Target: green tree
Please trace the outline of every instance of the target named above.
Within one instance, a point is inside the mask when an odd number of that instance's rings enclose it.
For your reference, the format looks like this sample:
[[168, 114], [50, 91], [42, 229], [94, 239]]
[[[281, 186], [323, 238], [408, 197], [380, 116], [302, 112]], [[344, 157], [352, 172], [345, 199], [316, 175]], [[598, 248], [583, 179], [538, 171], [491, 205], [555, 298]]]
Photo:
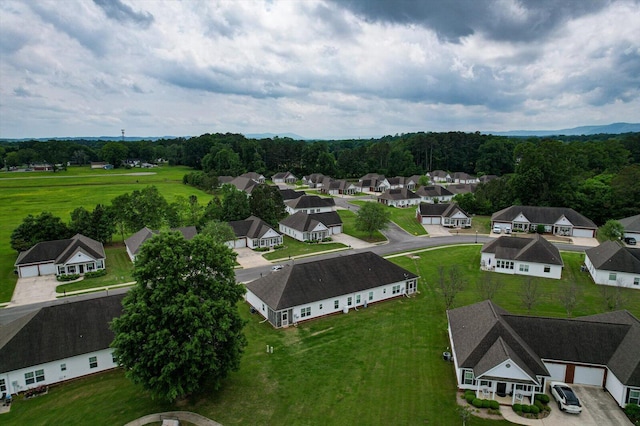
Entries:
[[101, 156], [103, 160], [111, 164], [117, 169], [122, 163], [122, 161], [126, 159], [128, 155], [128, 147], [122, 143], [118, 142], [109, 142], [104, 145], [101, 150]]
[[71, 221], [68, 227], [75, 233], [79, 233], [88, 237], [94, 238], [93, 234], [91, 231], [91, 213], [83, 207], [78, 207], [71, 212]]
[[236, 239], [235, 233], [229, 224], [225, 222], [216, 221], [214, 220], [206, 224], [200, 232], [202, 234], [211, 238], [218, 243], [224, 243], [228, 241], [231, 241]]
[[36, 217], [29, 215], [24, 218], [22, 223], [11, 233], [11, 247], [18, 252], [24, 251], [30, 248], [39, 242], [66, 239], [72, 237], [72, 232], [62, 220], [49, 212], [43, 212]]
[[616, 220], [609, 220], [600, 228], [599, 233], [600, 235], [608, 240], [620, 240], [624, 235], [624, 227], [621, 223]]
[[231, 185], [224, 185], [223, 192], [224, 200], [222, 204], [222, 214], [221, 219], [224, 221], [230, 221], [243, 220], [250, 216], [250, 210], [249, 201], [245, 192], [237, 190], [236, 188]]
[[483, 143], [478, 149], [478, 156], [475, 171], [480, 174], [487, 175], [496, 175], [500, 176], [508, 173], [512, 173], [514, 169], [514, 144], [511, 140], [504, 138], [493, 138]]
[[[110, 209], [115, 227], [121, 236], [122, 240], [124, 240], [124, 235], [127, 230], [130, 230], [130, 226], [134, 219], [132, 218], [134, 214], [131, 202], [131, 195], [128, 193], [124, 193], [112, 199]], [[138, 228], [137, 230], [132, 230], [132, 232], [139, 230]]]
[[221, 221], [223, 214], [223, 208], [222, 203], [218, 197], [212, 198], [204, 209], [200, 222], [200, 227], [204, 227], [209, 221]]
[[128, 222], [128, 230], [135, 232], [146, 226], [152, 229], [158, 229], [163, 225], [165, 213], [168, 207], [168, 203], [155, 186], [149, 186], [139, 190], [135, 190], [131, 195], [130, 200]]
[[17, 152], [13, 151], [6, 154], [5, 160], [5, 164], [7, 168], [14, 167], [16, 167], [20, 165], [20, 159]]
[[287, 216], [284, 203], [280, 192], [276, 186], [260, 185], [252, 190], [249, 200], [250, 214], [260, 218], [275, 228], [280, 220]]
[[379, 203], [371, 202], [363, 205], [356, 214], [355, 225], [357, 230], [367, 232], [370, 239], [375, 231], [386, 229], [390, 220], [390, 213], [387, 207]]
[[91, 214], [91, 227], [93, 235], [92, 238], [103, 243], [107, 243], [111, 241], [116, 229], [113, 213], [112, 211], [101, 204], [97, 204]]
[[206, 236], [198, 235], [188, 242], [177, 232], [160, 234], [144, 244], [136, 260], [134, 275], [137, 283], [123, 300], [123, 314], [110, 323], [115, 335], [112, 345], [115, 357], [129, 379], [163, 400], [172, 401], [201, 391], [204, 387], [218, 389], [229, 372], [237, 370], [246, 342], [242, 330], [244, 323], [239, 314], [236, 305], [242, 298], [245, 289], [234, 281], [234, 251]]

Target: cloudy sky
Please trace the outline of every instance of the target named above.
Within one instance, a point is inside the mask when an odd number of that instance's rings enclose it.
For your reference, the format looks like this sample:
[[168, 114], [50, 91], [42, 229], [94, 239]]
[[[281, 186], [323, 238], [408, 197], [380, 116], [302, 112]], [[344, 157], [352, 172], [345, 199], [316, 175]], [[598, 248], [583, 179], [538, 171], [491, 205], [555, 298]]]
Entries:
[[640, 1], [556, 0], [419, 0], [160, 1], [114, 0], [1, 0], [0, 5], [0, 138], [119, 135], [122, 128], [128, 136], [194, 136], [209, 132], [292, 133], [311, 138], [371, 137], [414, 131], [552, 129], [626, 121], [640, 122]]

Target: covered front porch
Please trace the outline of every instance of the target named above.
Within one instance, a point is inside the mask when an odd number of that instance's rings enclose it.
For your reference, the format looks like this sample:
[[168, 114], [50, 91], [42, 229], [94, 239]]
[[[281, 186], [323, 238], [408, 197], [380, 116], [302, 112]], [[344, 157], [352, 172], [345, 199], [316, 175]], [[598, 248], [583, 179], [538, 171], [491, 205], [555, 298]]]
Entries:
[[545, 379], [541, 378], [540, 383], [535, 383], [530, 381], [518, 380], [499, 378], [486, 378], [476, 380], [475, 391], [477, 397], [483, 399], [490, 399], [497, 400], [501, 405], [526, 404], [530, 405], [534, 403], [534, 398], [536, 393], [542, 393], [545, 386]]

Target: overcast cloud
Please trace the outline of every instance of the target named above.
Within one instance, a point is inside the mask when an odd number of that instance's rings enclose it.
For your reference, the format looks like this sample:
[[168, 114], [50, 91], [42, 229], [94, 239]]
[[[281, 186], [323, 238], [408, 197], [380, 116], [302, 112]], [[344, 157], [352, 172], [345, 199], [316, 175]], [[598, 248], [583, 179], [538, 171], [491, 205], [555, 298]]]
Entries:
[[415, 131], [553, 129], [624, 121], [640, 122], [640, 1], [634, 0], [607, 1], [575, 0], [496, 1], [388, 0], [175, 2], [118, 0], [28, 2], [5, 0], [0, 3], [0, 138], [118, 135], [123, 127], [129, 136], [198, 135], [209, 132], [272, 133], [292, 132], [306, 137], [325, 138], [367, 137]]

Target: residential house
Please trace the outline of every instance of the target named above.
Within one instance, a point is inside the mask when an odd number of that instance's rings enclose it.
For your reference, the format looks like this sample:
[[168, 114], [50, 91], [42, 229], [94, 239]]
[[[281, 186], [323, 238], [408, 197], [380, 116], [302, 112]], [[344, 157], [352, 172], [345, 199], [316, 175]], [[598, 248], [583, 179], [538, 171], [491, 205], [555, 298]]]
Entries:
[[618, 311], [577, 318], [554, 318], [514, 315], [488, 300], [447, 311], [449, 336], [458, 387], [475, 391], [479, 398], [494, 399], [498, 396], [510, 396], [512, 403], [523, 402], [531, 405], [535, 393], [543, 393], [549, 381], [560, 381], [601, 387], [608, 391], [621, 408], [627, 404], [640, 402], [640, 353], [637, 349], [640, 338], [640, 321], [627, 311]]
[[29, 249], [20, 253], [14, 265], [20, 278], [34, 277], [45, 275], [82, 274], [89, 272], [105, 269], [105, 251], [102, 243], [77, 233], [73, 238], [68, 239], [40, 242]]
[[[391, 189], [391, 185], [388, 179], [383, 175], [375, 173], [368, 173], [359, 179], [357, 187], [360, 188], [359, 192], [383, 192], [389, 189]], [[396, 181], [396, 187], [398, 184]]]
[[471, 226], [471, 217], [455, 203], [439, 204], [420, 203], [416, 210], [416, 216], [419, 222], [424, 225], [441, 225], [446, 227], [459, 228], [467, 228]]
[[396, 189], [389, 189], [387, 190], [377, 198], [378, 202], [384, 204], [388, 206], [397, 207], [406, 207], [413, 206], [419, 204], [421, 200], [420, 196], [416, 195], [413, 191], [403, 188]]
[[238, 176], [228, 183], [234, 186], [237, 190], [245, 192], [248, 196], [252, 192], [254, 188], [261, 184], [253, 179], [246, 176]]
[[261, 174], [254, 172], [248, 172], [240, 175], [239, 177], [242, 177], [250, 179], [260, 184], [264, 184], [266, 180], [265, 176]]
[[435, 183], [451, 183], [453, 180], [452, 176], [448, 172], [441, 170], [436, 170], [429, 173], [428, 172], [428, 177], [429, 175], [431, 181]]
[[478, 178], [478, 183], [483, 183], [485, 184], [493, 180], [498, 178], [498, 176], [494, 175], [483, 175]]
[[225, 184], [230, 184], [235, 178], [232, 176], [224, 175], [220, 175], [222, 176], [218, 176], [218, 185], [221, 186]]
[[404, 188], [414, 191], [418, 187], [420, 183], [421, 175], [414, 175], [404, 179]]
[[352, 183], [345, 180], [335, 180], [329, 177], [325, 177], [320, 192], [325, 194], [334, 195], [354, 195], [357, 191], [357, 187]]
[[325, 177], [323, 174], [318, 173], [314, 173], [307, 176], [303, 176], [302, 183], [310, 188], [321, 188]]
[[624, 226], [624, 238], [635, 238], [640, 243], [640, 215], [633, 216], [621, 219], [618, 221]]
[[90, 162], [90, 168], [93, 169], [104, 169], [104, 167], [109, 163], [105, 162]]
[[[144, 227], [130, 237], [125, 240], [125, 245], [127, 253], [132, 262], [135, 262], [136, 257], [140, 250], [142, 244], [154, 236], [161, 232], [158, 230], [152, 230], [146, 227]], [[174, 228], [170, 231], [180, 232], [186, 240], [190, 240], [197, 234], [197, 230], [195, 226], [188, 226], [186, 227]]]
[[279, 189], [279, 191], [282, 197], [283, 201], [292, 200], [300, 197], [305, 195], [305, 192], [301, 191], [296, 191], [292, 189], [288, 188], [284, 189]]
[[305, 195], [296, 199], [285, 201], [285, 209], [288, 214], [294, 214], [298, 212], [310, 213], [321, 213], [333, 211], [335, 210], [335, 203], [334, 199], [321, 197], [314, 195]]
[[484, 244], [481, 250], [481, 268], [487, 270], [508, 274], [515, 274], [557, 279], [561, 278], [563, 262], [558, 249], [552, 244], [538, 234], [534, 234], [532, 238], [509, 236], [503, 236]]
[[640, 289], [640, 248], [630, 248], [623, 246], [619, 241], [606, 241], [596, 247], [585, 250], [585, 265], [595, 283], [602, 285]]
[[472, 176], [464, 172], [454, 172], [452, 178], [454, 183], [459, 184], [474, 184], [479, 182], [478, 178], [474, 176]]
[[342, 232], [342, 220], [336, 211], [329, 212], [309, 214], [301, 212], [296, 213], [285, 218], [279, 222], [279, 231], [282, 233], [300, 241], [313, 241], [322, 240], [331, 236]]
[[271, 179], [272, 179], [273, 183], [295, 184], [297, 180], [298, 180], [296, 176], [291, 173], [287, 171], [288, 172], [280, 172], [273, 175]]
[[459, 184], [451, 184], [447, 186], [447, 190], [453, 194], [453, 196], [460, 194], [472, 193], [476, 191], [477, 185], [476, 183], [469, 184], [463, 183]]
[[253, 249], [271, 247], [283, 244], [283, 236], [275, 230], [268, 224], [261, 219], [254, 216], [251, 216], [245, 220], [233, 221], [229, 222], [230, 227], [232, 228], [236, 237], [235, 241], [228, 241], [227, 245], [232, 248], [243, 248], [247, 247]]
[[269, 321], [275, 328], [279, 328], [327, 315], [364, 307], [370, 304], [397, 297], [409, 296], [416, 292], [418, 276], [371, 252], [365, 252], [356, 254], [328, 259], [290, 265], [247, 284], [246, 301], [259, 313]]
[[108, 324], [122, 313], [122, 300], [125, 294], [118, 294], [105, 297], [74, 301], [43, 307], [25, 314], [0, 328], [0, 393], [16, 394], [43, 385], [49, 385], [85, 376], [117, 367], [112, 354], [113, 350], [110, 345], [115, 337]]
[[447, 203], [452, 201], [454, 194], [444, 187], [440, 185], [435, 185], [431, 186], [423, 186], [419, 187], [415, 194], [421, 197], [421, 202], [430, 203]]
[[493, 214], [491, 218], [491, 223], [492, 227], [497, 226], [504, 228], [510, 227], [515, 232], [536, 232], [538, 225], [543, 225], [546, 233], [562, 236], [594, 238], [596, 235], [597, 227], [592, 221], [581, 214], [570, 208], [558, 207], [516, 206], [511, 206]]

